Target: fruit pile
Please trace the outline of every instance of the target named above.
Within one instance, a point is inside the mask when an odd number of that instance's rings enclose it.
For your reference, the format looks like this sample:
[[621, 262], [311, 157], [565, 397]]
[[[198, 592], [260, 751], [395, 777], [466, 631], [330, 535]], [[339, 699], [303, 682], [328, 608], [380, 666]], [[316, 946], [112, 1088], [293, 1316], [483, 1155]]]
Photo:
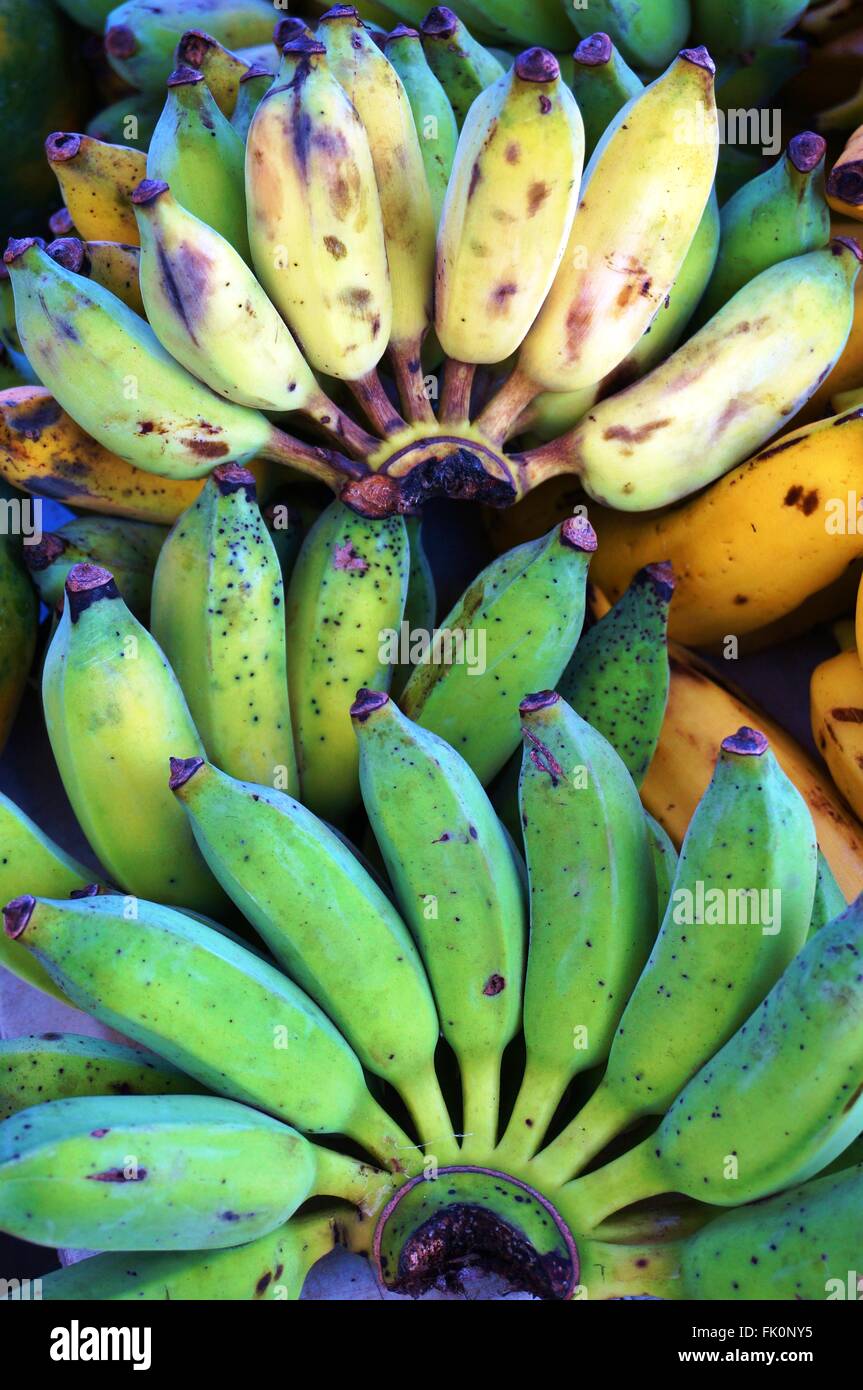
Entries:
[[[31, 681], [38, 682], [50, 751], [97, 870], [74, 859], [0, 793], [0, 966], [127, 1040], [62, 1033], [0, 1042], [0, 1230], [39, 1245], [101, 1252], [44, 1278], [44, 1298], [297, 1298], [309, 1268], [337, 1243], [368, 1256], [384, 1289], [418, 1296], [475, 1263], [539, 1298], [822, 1299], [848, 1283], [863, 1231], [863, 758], [863, 614], [848, 620], [861, 573], [856, 500], [863, 450], [860, 99], [852, 90], [863, 54], [853, 3], [738, 0], [720, 22], [709, 0], [664, 0], [652, 8], [501, 1], [432, 8], [395, 0], [277, 21], [267, 0], [59, 0], [73, 20], [92, 29], [116, 98], [81, 131], [46, 131], [45, 152], [64, 202], [47, 236], [12, 236], [0, 280], [0, 500], [20, 534], [0, 536], [0, 745]], [[833, 777], [685, 647], [754, 649], [835, 619], [841, 651], [813, 675], [812, 729]], [[472, 504], [475, 527], [497, 549], [441, 622], [422, 509], [436, 498]], [[748, 110], [766, 146], [784, 109], [825, 108], [764, 159], [728, 130]], [[67, 503], [71, 519], [39, 529], [41, 499]]]

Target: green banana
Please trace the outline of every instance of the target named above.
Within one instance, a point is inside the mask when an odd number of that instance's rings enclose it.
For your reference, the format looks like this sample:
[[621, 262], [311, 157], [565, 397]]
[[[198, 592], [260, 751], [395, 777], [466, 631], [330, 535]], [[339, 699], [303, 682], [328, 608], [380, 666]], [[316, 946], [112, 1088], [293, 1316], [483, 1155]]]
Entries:
[[863, 944], [863, 901], [859, 898], [837, 920], [821, 929], [789, 964], [764, 1001], [716, 1055], [688, 1082], [655, 1132], [613, 1162], [565, 1186], [558, 1194], [557, 1208], [577, 1230], [589, 1230], [606, 1215], [645, 1197], [673, 1190], [720, 1207], [755, 1202], [820, 1173], [863, 1129], [863, 975], [859, 969]]
[[621, 109], [644, 89], [642, 81], [628, 65], [607, 34], [599, 32], [582, 39], [575, 49], [572, 87], [583, 117], [585, 133], [585, 152], [587, 159], [591, 157], [608, 127]]
[[746, 53], [764, 44], [772, 43], [793, 27], [807, 7], [806, 0], [731, 0], [718, 7], [714, 0], [692, 0], [692, 19], [694, 32], [715, 53]]
[[149, 613], [153, 575], [159, 554], [168, 532], [166, 527], [107, 516], [94, 515], [74, 518], [54, 531], [44, 532], [39, 543], [24, 549], [24, 559], [42, 602], [52, 611], [62, 604], [66, 579], [73, 566], [80, 563], [94, 564], [110, 570], [131, 612], [144, 621]]
[[132, 86], [148, 92], [160, 90], [171, 71], [176, 47], [185, 31], [198, 27], [230, 49], [270, 42], [274, 20], [273, 6], [265, 0], [161, 0], [157, 6], [149, 0], [126, 0], [111, 12], [105, 32], [105, 48], [111, 66]]
[[258, 508], [254, 475], [234, 465], [215, 468], [195, 502], [178, 520], [162, 550], [153, 580], [152, 632], [174, 670], [208, 755], [226, 772], [241, 779], [282, 787], [295, 797], [299, 789], [292, 734], [286, 660], [284, 591], [280, 563]]
[[484, 785], [494, 777], [517, 747], [520, 736], [518, 702], [530, 688], [554, 687], [582, 631], [586, 572], [597, 541], [588, 521], [573, 516], [539, 540], [525, 544], [497, 559], [471, 584], [436, 634], [423, 664], [418, 664], [402, 695], [401, 706], [406, 716], [448, 741], [463, 756]]
[[269, 535], [276, 551], [282, 576], [283, 586], [286, 591], [297, 561], [306, 531], [305, 520], [300, 509], [285, 501], [276, 500], [265, 508], [263, 514]]
[[730, 71], [720, 71], [717, 80], [717, 105], [724, 110], [749, 110], [765, 106], [799, 73], [803, 71], [809, 61], [810, 49], [805, 40], [782, 38], [771, 43], [759, 46], [743, 54], [739, 62], [732, 64]]
[[0, 752], [5, 745], [24, 693], [35, 650], [38, 625], [38, 602], [33, 588], [21, 563], [13, 537], [0, 534]]
[[725, 143], [720, 146], [717, 169], [715, 188], [720, 207], [724, 206], [727, 201], [746, 184], [750, 182], [764, 171], [765, 162], [760, 152], [737, 145]]
[[[437, 595], [434, 575], [422, 540], [422, 516], [406, 516], [405, 523], [410, 552], [410, 564], [406, 597], [401, 630], [413, 635], [433, 632], [437, 610]], [[399, 663], [394, 663], [390, 688], [394, 698], [400, 696], [411, 674], [413, 668], [409, 661], [402, 661], [403, 652], [398, 651]]]
[[[79, 1006], [165, 1059], [204, 1086], [275, 1115], [309, 1133], [345, 1133], [386, 1161], [407, 1159], [409, 1142], [369, 1095], [357, 1057], [330, 1021], [300, 989], [252, 950], [184, 914], [151, 902], [100, 895], [76, 900], [20, 898], [7, 905], [3, 915], [14, 949], [28, 948]], [[180, 970], [184, 980], [183, 1000], [179, 1002], [172, 981]]]
[[314, 1194], [342, 1195], [355, 1185], [357, 1164], [313, 1145], [289, 1127], [235, 1102], [204, 1096], [71, 1097], [21, 1111], [0, 1124], [0, 1229], [36, 1244], [110, 1250], [218, 1249], [251, 1241], [284, 1224], [302, 1202]]
[[635, 784], [614, 748], [556, 694], [548, 691], [527, 697], [520, 705], [524, 746], [519, 798], [530, 886], [530, 942], [525, 990], [524, 1019], [527, 1061], [522, 1085], [496, 1158], [503, 1166], [523, 1164], [535, 1154], [571, 1078], [605, 1061], [626, 1001], [647, 959], [656, 928], [656, 894], [652, 889], [654, 872], [645, 819]]
[[[693, 817], [683, 845], [669, 905], [650, 958], [624, 1009], [602, 1082], [578, 1116], [537, 1161], [537, 1169], [559, 1181], [577, 1171], [627, 1125], [644, 1116], [664, 1113], [699, 1067], [703, 1066], [746, 1020], [800, 950], [808, 933], [815, 887], [816, 851], [814, 828], [806, 803], [781, 769], [762, 734], [745, 728], [724, 740], [712, 780]], [[662, 1039], [662, 1045], [648, 1050], [645, 1039]]]
[[698, 311], [698, 326], [710, 318], [754, 277], [776, 263], [826, 246], [830, 238], [830, 211], [824, 195], [825, 139], [811, 132], [805, 132], [791, 138], [783, 158], [733, 196], [721, 211], [721, 236], [718, 259]]
[[411, 553], [404, 521], [399, 517], [380, 522], [362, 518], [337, 501], [326, 509], [305, 540], [291, 579], [287, 600], [287, 645], [291, 706], [303, 802], [326, 820], [341, 821], [359, 804], [358, 752], [350, 718], [350, 702], [358, 688], [388, 689], [393, 667], [385, 643], [399, 638], [407, 593]]
[[189, 1094], [197, 1089], [189, 1077], [156, 1056], [126, 1045], [84, 1035], [50, 1033], [0, 1040], [0, 1120], [23, 1109], [49, 1101], [74, 1096], [177, 1093]]
[[16, 323], [14, 293], [8, 267], [5, 263], [0, 263], [0, 347], [6, 354], [11, 365], [25, 380], [35, 384], [37, 380], [24, 353]]
[[199, 758], [173, 762], [171, 786], [186, 811], [200, 848], [222, 885], [265, 940], [275, 956], [341, 1028], [367, 1070], [391, 1082], [407, 1102], [422, 1139], [442, 1161], [458, 1150], [433, 1066], [439, 1027], [436, 1010], [420, 957], [399, 915], [344, 842], [304, 807], [282, 793], [232, 779]]
[[334, 1247], [341, 1210], [327, 1209], [293, 1217], [270, 1233], [244, 1245], [217, 1251], [118, 1253], [103, 1254], [56, 1271], [40, 1279], [42, 1301], [213, 1301], [267, 1300], [290, 1301], [298, 1299], [310, 1268]]
[[67, 576], [65, 608], [45, 659], [42, 688], [46, 726], [63, 783], [79, 822], [95, 853], [116, 882], [129, 892], [220, 916], [226, 902], [196, 849], [190, 830], [166, 786], [167, 759], [178, 744], [191, 753], [204, 751], [179, 685], [157, 643], [127, 609], [108, 570], [80, 563]]
[[448, 96], [429, 63], [423, 48], [418, 30], [400, 25], [387, 36], [384, 52], [403, 83], [412, 111], [436, 219], [439, 223], [453, 166], [458, 140], [458, 125]]
[[[638, 69], [660, 69], [666, 66], [686, 41], [690, 28], [690, 13], [689, 0], [654, 0], [648, 5], [628, 0], [590, 0], [589, 5], [568, 5], [565, 10], [581, 38], [588, 38], [595, 30], [606, 31], [629, 64]], [[713, 48], [696, 25], [694, 32], [698, 40]]]
[[404, 919], [418, 944], [431, 981], [444, 1035], [458, 1057], [463, 1093], [463, 1155], [474, 1151], [484, 1160], [496, 1143], [502, 1054], [520, 1028], [526, 921], [522, 884], [510, 844], [477, 778], [460, 756], [441, 739], [407, 720], [384, 693], [362, 690], [351, 710], [360, 751], [360, 777], [364, 804]]
[[273, 84], [273, 73], [264, 61], [258, 61], [248, 68], [241, 78], [236, 102], [231, 119], [231, 123], [239, 138], [245, 143], [252, 120], [260, 103]]
[[481, 0], [459, 0], [459, 9], [467, 22], [478, 30], [493, 36], [504, 46], [530, 44], [537, 44], [548, 48], [567, 49], [571, 42], [571, 32], [557, 0], [533, 0], [529, 7], [525, 7], [523, 0], [490, 0], [489, 4]]
[[667, 910], [678, 866], [678, 856], [676, 848], [664, 828], [649, 813], [645, 812], [649, 843], [651, 850], [657, 887], [657, 922], [661, 923]]
[[179, 204], [227, 240], [247, 263], [251, 262], [244, 193], [245, 152], [242, 140], [218, 107], [201, 72], [189, 67], [177, 68], [169, 78], [166, 103], [149, 145], [146, 170], [147, 180], [168, 184]]
[[59, 7], [80, 25], [101, 35], [108, 17], [112, 10], [116, 8], [115, 0], [57, 0]]
[[420, 25], [422, 44], [428, 63], [444, 90], [451, 104], [459, 129], [463, 125], [472, 103], [479, 94], [500, 79], [505, 71], [503, 64], [492, 54], [474, 39], [467, 27], [452, 10], [444, 6], [434, 6]]
[[836, 881], [829, 864], [819, 847], [817, 858], [816, 887], [809, 929], [810, 937], [827, 924], [831, 922], [843, 912], [847, 904], [844, 895]]
[[92, 138], [108, 144], [128, 144], [146, 151], [156, 127], [162, 110], [163, 103], [159, 96], [131, 92], [103, 109], [86, 124], [85, 133]]

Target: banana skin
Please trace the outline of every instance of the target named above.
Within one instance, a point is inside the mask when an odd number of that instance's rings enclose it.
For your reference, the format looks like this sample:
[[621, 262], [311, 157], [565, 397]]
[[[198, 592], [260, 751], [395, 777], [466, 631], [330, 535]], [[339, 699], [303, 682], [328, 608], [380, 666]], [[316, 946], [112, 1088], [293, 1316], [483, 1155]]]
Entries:
[[194, 1094], [195, 1084], [190, 1078], [155, 1055], [126, 1045], [88, 1036], [71, 1034], [42, 1034], [0, 1040], [0, 1121], [20, 1110], [49, 1101], [77, 1096], [175, 1093]]

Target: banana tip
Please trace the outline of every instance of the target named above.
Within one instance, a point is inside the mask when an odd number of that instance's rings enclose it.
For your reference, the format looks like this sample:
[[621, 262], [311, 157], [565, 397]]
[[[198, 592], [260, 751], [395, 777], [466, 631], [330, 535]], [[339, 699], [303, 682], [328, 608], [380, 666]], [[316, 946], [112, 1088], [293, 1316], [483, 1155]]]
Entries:
[[357, 693], [356, 698], [351, 707], [350, 712], [352, 718], [363, 723], [371, 715], [389, 703], [389, 697], [385, 692], [362, 688]]
[[426, 37], [449, 38], [457, 31], [459, 23], [457, 15], [450, 9], [444, 6], [436, 6], [431, 9], [421, 25], [421, 33]]
[[711, 76], [715, 75], [716, 69], [714, 62], [706, 47], [702, 45], [692, 48], [687, 48], [680, 51], [680, 58], [701, 68], [708, 72]]
[[211, 476], [220, 493], [226, 496], [239, 491], [244, 491], [251, 501], [257, 500], [256, 481], [253, 473], [237, 463], [234, 462], [217, 466], [213, 471]]
[[285, 56], [295, 55], [300, 56], [326, 55], [326, 46], [315, 38], [311, 38], [303, 34], [299, 34], [283, 45], [282, 52]]
[[102, 890], [99, 884], [92, 883], [71, 891], [69, 895], [69, 899], [80, 900], [101, 895]]
[[55, 533], [48, 532], [43, 534], [41, 540], [35, 545], [23, 547], [23, 557], [28, 570], [33, 573], [40, 572], [50, 567], [66, 551], [66, 543], [61, 536]]
[[769, 746], [767, 738], [763, 733], [748, 726], [742, 726], [735, 734], [727, 736], [721, 743], [722, 751], [740, 756], [762, 756], [767, 750]]
[[857, 240], [852, 237], [841, 236], [833, 239], [830, 243], [830, 248], [834, 255], [841, 255], [845, 251], [850, 251], [855, 257], [858, 262], [863, 262], [863, 250]]
[[57, 238], [68, 236], [74, 232], [74, 225], [68, 209], [64, 206], [51, 215], [48, 224], [53, 236]]
[[79, 153], [83, 138], [80, 134], [69, 132], [55, 131], [46, 138], [44, 148], [48, 160], [53, 163], [67, 162], [75, 158]]
[[156, 201], [160, 196], [169, 191], [169, 184], [161, 180], [143, 179], [131, 193], [131, 202], [138, 207], [145, 207]]
[[280, 52], [286, 43], [292, 39], [305, 33], [306, 25], [300, 18], [285, 16], [277, 21], [273, 34], [273, 43]]
[[643, 568], [636, 577], [636, 581], [649, 584], [653, 587], [657, 597], [664, 601], [669, 601], [673, 595], [676, 584], [676, 579], [671, 561], [651, 563]]
[[608, 34], [600, 31], [583, 39], [577, 46], [573, 55], [575, 61], [584, 66], [601, 66], [607, 64], [611, 59], [613, 52], [613, 43]]
[[176, 53], [180, 64], [197, 68], [201, 65], [208, 52], [216, 46], [216, 41], [204, 31], [197, 29], [190, 29], [183, 34], [177, 47]]
[[174, 69], [166, 81], [169, 89], [176, 87], [196, 84], [205, 81], [204, 75], [198, 70], [185, 64]]
[[71, 568], [65, 582], [65, 591], [68, 602], [71, 621], [75, 623], [86, 609], [102, 599], [117, 599], [119, 595], [114, 579], [110, 571], [94, 564], [83, 562], [75, 565]]
[[36, 899], [30, 895], [24, 895], [10, 901], [3, 909], [4, 927], [6, 935], [12, 939], [17, 939], [23, 934], [27, 927], [36, 904]]
[[574, 516], [566, 519], [561, 526], [561, 539], [565, 545], [580, 551], [591, 553], [596, 551], [598, 543], [595, 531], [586, 517], [580, 516]]
[[555, 55], [542, 47], [532, 47], [519, 54], [514, 64], [517, 77], [522, 81], [540, 84], [556, 82], [560, 76], [560, 65]]
[[138, 52], [138, 42], [134, 32], [130, 26], [121, 24], [108, 27], [104, 39], [105, 50], [111, 56], [122, 60], [130, 58]]
[[76, 274], [86, 273], [88, 258], [85, 244], [77, 237], [58, 237], [46, 246], [46, 253], [57, 263]]
[[788, 157], [796, 170], [801, 173], [810, 173], [816, 168], [823, 158], [826, 151], [826, 142], [824, 138], [815, 132], [805, 131], [794, 136], [789, 142], [787, 150]]
[[321, 22], [347, 18], [357, 21], [361, 20], [357, 6], [348, 5], [336, 5], [331, 7], [321, 16]]
[[11, 266], [31, 249], [35, 247], [41, 249], [45, 248], [44, 240], [40, 238], [29, 237], [25, 238], [10, 238], [3, 256], [5, 266]]
[[520, 702], [519, 709], [520, 716], [524, 717], [553, 706], [559, 702], [561, 697], [558, 693], [552, 690], [546, 690], [528, 695]]
[[271, 68], [262, 60], [258, 59], [253, 62], [245, 73], [240, 77], [240, 85], [252, 80], [266, 76], [272, 79], [273, 75]]
[[169, 790], [176, 791], [185, 786], [205, 764], [203, 758], [197, 757], [185, 759], [170, 757], [170, 767]]
[[402, 38], [419, 39], [420, 35], [418, 30], [407, 25], [403, 24], [398, 24], [386, 37], [386, 44]]

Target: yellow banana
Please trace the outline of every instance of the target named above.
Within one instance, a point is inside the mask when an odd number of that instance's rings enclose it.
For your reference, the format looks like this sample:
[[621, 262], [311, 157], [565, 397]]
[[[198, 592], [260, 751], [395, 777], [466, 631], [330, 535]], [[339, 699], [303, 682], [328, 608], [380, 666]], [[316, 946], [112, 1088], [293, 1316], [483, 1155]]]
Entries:
[[811, 718], [813, 736], [837, 787], [857, 815], [863, 817], [863, 670], [856, 646], [821, 663], [812, 674], [810, 690]]
[[56, 176], [67, 208], [79, 237], [85, 240], [102, 240], [137, 245], [138, 237], [135, 219], [129, 200], [132, 191], [146, 174], [146, 154], [131, 147], [104, 143], [87, 135], [56, 131], [48, 137], [45, 144], [47, 157]]
[[851, 133], [844, 149], [832, 169], [827, 181], [827, 196], [829, 204], [834, 211], [857, 221], [863, 220], [863, 124]]
[[[850, 333], [844, 348], [834, 367], [801, 411], [795, 422], [798, 426], [822, 418], [826, 415], [849, 408], [843, 401], [836, 403], [833, 398], [863, 384], [863, 277], [858, 277], [855, 287], [854, 316]], [[860, 237], [860, 225], [851, 220], [834, 217], [831, 222], [831, 232], [834, 237], [844, 236], [856, 239]]]

